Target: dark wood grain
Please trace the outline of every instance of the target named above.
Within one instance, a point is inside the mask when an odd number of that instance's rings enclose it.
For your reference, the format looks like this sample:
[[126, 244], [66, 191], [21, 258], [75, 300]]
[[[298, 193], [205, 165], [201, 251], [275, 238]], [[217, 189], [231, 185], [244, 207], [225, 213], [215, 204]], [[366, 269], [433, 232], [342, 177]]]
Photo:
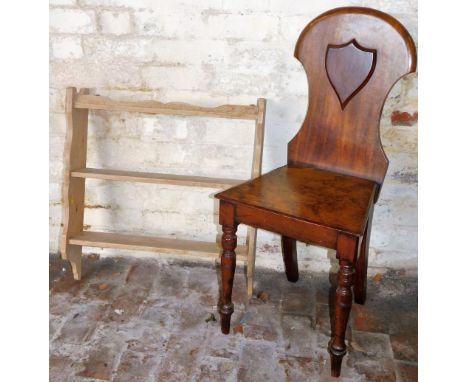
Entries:
[[297, 259], [297, 251], [296, 240], [289, 237], [283, 235], [281, 238], [282, 242], [282, 249], [283, 259], [285, 267], [285, 271], [288, 281], [293, 282], [297, 282], [299, 278], [299, 275]]
[[288, 281], [298, 280], [296, 240], [335, 249], [340, 266], [334, 308], [335, 322], [334, 335], [329, 345], [332, 376], [338, 377], [346, 350], [345, 336], [354, 293], [356, 302], [364, 304], [366, 296], [367, 262], [374, 206], [387, 170], [388, 162], [380, 141], [379, 124], [382, 109], [388, 93], [398, 79], [416, 69], [416, 51], [414, 43], [405, 28], [394, 18], [384, 13], [367, 8], [345, 7], [326, 12], [309, 23], [301, 34], [296, 46], [295, 55], [303, 65], [309, 83], [309, 102], [305, 119], [300, 130], [288, 145], [288, 164], [258, 178], [217, 194], [216, 198], [220, 199], [220, 223], [223, 227], [222, 288], [220, 307], [223, 334], [229, 332], [230, 319], [233, 309], [231, 300], [232, 284], [235, 266], [235, 235], [237, 224], [246, 224], [282, 235], [282, 250]]
[[221, 266], [221, 271], [222, 291], [219, 306], [219, 311], [221, 318], [221, 323], [222, 333], [228, 334], [230, 330], [230, 321], [234, 308], [232, 302], [232, 291], [236, 265], [236, 255], [235, 251], [237, 244], [237, 238], [236, 233], [237, 229], [237, 225], [234, 220], [235, 207], [231, 204], [221, 203], [220, 220], [223, 232], [221, 242], [222, 247]]
[[366, 298], [367, 282], [367, 278], [368, 258], [370, 238], [372, 226], [373, 210], [373, 205], [371, 212], [370, 210], [366, 229], [362, 241], [360, 249], [360, 253], [357, 261], [356, 268], [356, 277], [355, 284], [353, 289], [354, 293], [354, 301], [357, 303], [362, 305], [365, 304]]
[[[416, 69], [416, 52], [414, 43], [406, 30], [396, 19], [379, 11], [355, 7], [347, 7], [328, 12], [315, 19], [303, 30], [296, 45], [295, 56], [302, 64], [307, 75], [309, 86], [309, 106], [301, 129], [288, 146], [288, 163], [306, 166], [310, 165], [340, 173], [352, 175], [372, 180], [380, 185], [383, 181], [388, 167], [388, 161], [382, 147], [379, 132], [379, 125], [382, 108], [389, 91], [400, 78]], [[363, 88], [352, 97], [343, 109], [324, 67], [328, 48], [346, 44], [353, 40], [363, 49], [375, 52], [375, 67], [370, 78]], [[344, 83], [334, 85], [346, 87], [357, 75], [359, 80], [368, 69], [367, 61], [362, 62], [363, 68], [354, 65], [347, 65], [348, 60], [355, 55], [355, 51], [349, 51], [344, 55], [335, 58], [333, 68], [340, 71], [339, 77]]]
[[344, 109], [348, 102], [365, 86], [372, 75], [375, 68], [376, 60], [376, 49], [367, 49], [359, 45], [359, 43], [354, 39], [345, 44], [339, 45], [334, 45], [328, 44], [325, 63], [327, 76], [339, 99], [341, 104], [341, 108]]
[[340, 374], [342, 358], [346, 353], [345, 335], [352, 303], [352, 287], [354, 282], [355, 272], [355, 266], [359, 244], [359, 239], [355, 237], [343, 234], [340, 234], [338, 238], [336, 258], [339, 259], [338, 285], [335, 296], [335, 326], [334, 335], [330, 343], [329, 348], [331, 354], [332, 376], [338, 377]]
[[319, 225], [354, 234], [363, 234], [366, 226], [368, 211], [372, 205], [376, 186], [374, 182], [364, 179], [312, 168], [284, 166], [255, 179], [217, 194], [217, 198], [237, 204], [243, 204], [260, 208], [286, 216], [292, 217]]
[[262, 227], [264, 229], [282, 235], [295, 238], [306, 243], [319, 245], [330, 248], [336, 248], [337, 235], [337, 231], [334, 229], [307, 222], [296, 218], [284, 215], [260, 208], [240, 204], [236, 206], [236, 221], [240, 224], [244, 224], [258, 228]]

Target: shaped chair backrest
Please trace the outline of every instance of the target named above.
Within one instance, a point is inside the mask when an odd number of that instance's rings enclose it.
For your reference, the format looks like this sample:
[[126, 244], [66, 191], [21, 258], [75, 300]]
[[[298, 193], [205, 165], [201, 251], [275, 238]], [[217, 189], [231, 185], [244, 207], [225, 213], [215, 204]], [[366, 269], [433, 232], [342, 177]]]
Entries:
[[414, 43], [406, 29], [394, 18], [382, 12], [366, 8], [346, 7], [332, 10], [321, 15], [308, 24], [302, 32], [297, 42], [295, 56], [302, 64], [307, 75], [309, 92], [309, 105], [303, 125], [296, 136], [288, 144], [288, 164], [300, 166], [311, 166], [336, 172], [373, 180], [379, 184], [383, 182], [388, 166], [388, 160], [383, 150], [379, 132], [379, 124], [383, 106], [389, 91], [400, 78], [416, 69], [416, 51]]

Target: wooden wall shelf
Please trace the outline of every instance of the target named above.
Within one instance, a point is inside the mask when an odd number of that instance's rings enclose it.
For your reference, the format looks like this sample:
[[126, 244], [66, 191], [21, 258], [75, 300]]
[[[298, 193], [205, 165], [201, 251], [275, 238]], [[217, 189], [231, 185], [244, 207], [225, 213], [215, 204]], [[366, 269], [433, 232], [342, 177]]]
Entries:
[[[251, 179], [258, 177], [261, 173], [266, 99], [259, 98], [256, 105], [224, 105], [216, 107], [204, 107], [182, 103], [162, 103], [155, 101], [145, 101], [133, 102], [113, 100], [107, 97], [89, 95], [88, 89], [81, 89], [79, 93], [73, 88], [67, 88], [66, 108], [67, 116], [67, 132], [65, 152], [64, 201], [64, 219], [60, 245], [62, 257], [70, 261], [75, 279], [81, 279], [81, 260], [82, 246], [154, 252], [193, 256], [203, 256], [211, 258], [219, 258], [221, 249], [219, 243], [112, 233], [84, 231], [85, 179], [98, 179], [115, 181], [136, 182], [222, 189], [228, 188], [240, 184], [244, 180], [158, 173], [139, 172], [111, 169], [100, 169], [86, 167], [88, 120], [89, 110], [98, 110], [186, 116], [255, 120], [255, 133]], [[253, 280], [255, 263], [256, 229], [249, 227], [246, 245], [237, 246], [237, 260], [247, 261], [247, 289], [250, 297], [253, 292]]]
[[[160, 238], [135, 235], [86, 231], [69, 238], [69, 244], [92, 247], [109, 248], [129, 250], [136, 250], [161, 253], [173, 253], [181, 255], [198, 256], [202, 253], [207, 256], [216, 258], [219, 257], [219, 248], [217, 243], [167, 238]], [[237, 255], [240, 260], [247, 260], [247, 246], [239, 246], [236, 250]]]
[[85, 168], [70, 172], [73, 178], [88, 178], [109, 180], [148, 183], [203, 187], [214, 188], [222, 188], [235, 186], [245, 181], [243, 180], [191, 176], [168, 174], [127, 171], [104, 169]]

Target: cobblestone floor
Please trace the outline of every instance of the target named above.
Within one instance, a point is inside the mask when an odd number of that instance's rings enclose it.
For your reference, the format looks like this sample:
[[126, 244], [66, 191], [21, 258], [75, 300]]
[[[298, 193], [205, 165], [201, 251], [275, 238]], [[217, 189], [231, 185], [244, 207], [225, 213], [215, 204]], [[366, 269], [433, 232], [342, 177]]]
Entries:
[[[283, 273], [257, 271], [255, 284], [257, 296], [247, 303], [242, 266], [237, 269], [234, 291], [235, 310], [231, 335], [221, 335], [216, 307], [218, 295], [218, 273], [214, 267], [146, 259], [85, 257], [82, 281], [74, 281], [67, 263], [55, 255], [50, 255], [50, 380], [56, 382], [119, 381], [210, 381], [338, 381], [330, 376], [330, 360], [326, 349], [330, 333], [330, 315], [328, 304], [331, 294], [330, 282], [335, 277], [322, 274], [302, 274], [299, 283], [288, 283]], [[369, 279], [368, 300], [365, 306], [352, 305], [351, 325], [348, 329], [349, 353], [344, 357], [341, 381], [417, 381], [417, 281], [397, 271]], [[209, 321], [212, 313], [217, 321]]]

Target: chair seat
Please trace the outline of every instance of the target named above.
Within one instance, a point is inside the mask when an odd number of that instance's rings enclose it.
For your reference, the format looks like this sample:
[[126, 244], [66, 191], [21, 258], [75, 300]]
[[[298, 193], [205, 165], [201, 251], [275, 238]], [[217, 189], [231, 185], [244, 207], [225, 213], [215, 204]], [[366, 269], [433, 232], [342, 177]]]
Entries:
[[363, 235], [367, 220], [369, 210], [373, 202], [377, 185], [372, 181], [355, 177], [309, 167], [300, 167], [284, 166], [259, 177], [217, 194], [216, 198], [229, 202], [264, 209], [276, 213], [357, 235]]

